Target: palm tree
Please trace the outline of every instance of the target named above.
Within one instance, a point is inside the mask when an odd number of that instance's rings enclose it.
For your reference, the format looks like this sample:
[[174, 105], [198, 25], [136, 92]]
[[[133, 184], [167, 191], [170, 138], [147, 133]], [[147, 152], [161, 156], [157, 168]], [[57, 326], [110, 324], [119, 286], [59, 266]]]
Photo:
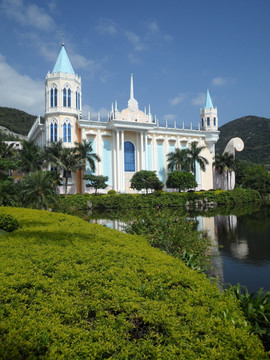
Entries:
[[235, 167], [235, 160], [233, 155], [227, 152], [226, 152], [222, 154], [216, 154], [214, 163], [213, 164], [215, 168], [221, 176], [225, 172], [226, 172], [227, 182], [227, 189], [229, 189], [229, 174], [230, 176], [230, 183], [231, 181], [231, 174]]
[[179, 171], [183, 170], [187, 171], [189, 170], [189, 166], [187, 154], [187, 149], [174, 148], [176, 150], [167, 154], [168, 160], [168, 170], [171, 171], [175, 170]]
[[189, 159], [190, 167], [191, 172], [194, 174], [196, 180], [196, 163], [198, 163], [201, 170], [204, 171], [206, 170], [206, 165], [210, 164], [209, 163], [207, 159], [200, 155], [201, 151], [207, 147], [203, 146], [196, 146], [198, 145], [194, 142], [192, 142], [191, 145], [190, 149], [187, 150], [187, 155]]
[[45, 157], [47, 164], [51, 164], [49, 165], [54, 166], [57, 168], [57, 173], [61, 172], [60, 171], [59, 163], [59, 159], [61, 159], [63, 150], [64, 149], [62, 140], [57, 141], [59, 142], [53, 142], [49, 143], [49, 145], [45, 147]]
[[22, 148], [20, 151], [19, 149], [20, 168], [23, 172], [27, 173], [39, 170], [41, 170], [42, 166], [44, 162], [44, 158], [43, 153], [39, 147], [33, 142], [35, 141], [29, 141], [23, 140], [22, 143]]
[[95, 161], [99, 161], [98, 162], [101, 160], [99, 156], [95, 153], [93, 151], [92, 144], [86, 140], [84, 139], [81, 143], [77, 142], [75, 142], [75, 146], [77, 151], [78, 152], [81, 159], [87, 161], [89, 164], [90, 168], [92, 172], [95, 172], [96, 166]]
[[56, 189], [59, 182], [55, 175], [50, 172], [43, 171], [39, 170], [39, 171], [28, 173], [20, 182], [20, 194], [22, 198], [22, 202], [27, 206], [35, 207], [39, 209], [46, 209], [50, 201], [55, 201]]

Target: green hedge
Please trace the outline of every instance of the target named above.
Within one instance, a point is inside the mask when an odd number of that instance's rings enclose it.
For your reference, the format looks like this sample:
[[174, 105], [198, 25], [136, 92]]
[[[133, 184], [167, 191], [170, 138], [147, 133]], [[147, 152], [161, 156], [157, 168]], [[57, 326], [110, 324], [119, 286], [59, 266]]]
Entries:
[[143, 238], [122, 233], [86, 222], [76, 217], [43, 211], [13, 208], [0, 208], [0, 214], [10, 214], [19, 220], [21, 226], [17, 231], [0, 237], [0, 311], [1, 315], [0, 330], [0, 359], [7, 359], [165, 359], [225, 359], [268, 359], [257, 336], [249, 334], [250, 327], [246, 322], [237, 304], [229, 294], [220, 294], [217, 288], [203, 275], [189, 269], [179, 260], [165, 254], [160, 250], [152, 248]]
[[108, 209], [121, 210], [129, 208], [166, 207], [184, 207], [187, 201], [192, 202], [196, 200], [202, 200], [207, 198], [209, 202], [215, 202], [219, 205], [235, 205], [235, 204], [261, 201], [262, 199], [258, 191], [237, 188], [232, 191], [217, 190], [215, 191], [208, 191], [181, 193], [172, 193], [158, 192], [150, 194], [118, 194], [110, 195], [106, 194], [102, 195], [91, 195], [87, 194], [81, 195], [70, 195], [66, 198], [60, 195], [58, 203], [60, 205], [54, 210], [72, 214], [76, 214], [76, 212], [85, 211], [88, 207], [89, 201], [95, 210], [104, 210]]

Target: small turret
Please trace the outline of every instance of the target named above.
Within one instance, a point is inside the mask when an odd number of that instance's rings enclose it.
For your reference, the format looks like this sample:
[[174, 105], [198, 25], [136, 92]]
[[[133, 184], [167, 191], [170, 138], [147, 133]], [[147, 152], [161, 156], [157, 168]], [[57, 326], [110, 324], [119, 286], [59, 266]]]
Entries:
[[203, 109], [200, 109], [201, 123], [201, 129], [205, 131], [213, 131], [218, 130], [218, 122], [217, 111], [217, 107], [214, 107], [211, 98], [209, 91], [208, 89], [207, 91], [205, 103]]

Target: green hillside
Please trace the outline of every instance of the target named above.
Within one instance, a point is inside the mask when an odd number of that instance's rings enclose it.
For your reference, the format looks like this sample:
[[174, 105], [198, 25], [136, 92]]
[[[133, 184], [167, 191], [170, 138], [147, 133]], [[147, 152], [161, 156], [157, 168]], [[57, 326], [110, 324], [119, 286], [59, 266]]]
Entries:
[[257, 163], [270, 164], [270, 119], [254, 116], [247, 116], [234, 120], [224, 125], [219, 128], [220, 132], [220, 138], [216, 146], [216, 153], [222, 153], [230, 139], [234, 137], [240, 137], [243, 141], [245, 146], [243, 152], [236, 152], [236, 159], [247, 160]]
[[15, 133], [23, 135], [27, 135], [32, 125], [36, 119], [36, 116], [32, 115], [29, 114], [23, 111], [12, 108], [4, 107], [0, 107], [0, 126], [6, 127], [6, 128]]

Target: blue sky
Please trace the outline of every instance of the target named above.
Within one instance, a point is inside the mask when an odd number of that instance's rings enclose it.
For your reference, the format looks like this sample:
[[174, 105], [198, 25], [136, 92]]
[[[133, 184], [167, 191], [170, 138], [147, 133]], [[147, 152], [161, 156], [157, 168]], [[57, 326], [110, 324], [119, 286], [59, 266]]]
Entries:
[[101, 113], [105, 115], [111, 108], [112, 101], [118, 100], [118, 109], [126, 108], [129, 97], [130, 73], [134, 73], [134, 93], [141, 109], [151, 103], [151, 112], [159, 118], [160, 122], [167, 120], [188, 126], [192, 122], [195, 127], [200, 120], [199, 109], [203, 106], [205, 93], [209, 89], [214, 106], [218, 106], [219, 125], [245, 115], [270, 116], [270, 0], [139, 0], [135, 1], [123, 0], [76, 1], [66, 0], [39, 1], [35, 0], [0, 0], [0, 106], [14, 107], [36, 115], [44, 113], [44, 82], [47, 72], [52, 70], [60, 51], [63, 33], [66, 50], [76, 73], [82, 77], [82, 92], [83, 112]]

